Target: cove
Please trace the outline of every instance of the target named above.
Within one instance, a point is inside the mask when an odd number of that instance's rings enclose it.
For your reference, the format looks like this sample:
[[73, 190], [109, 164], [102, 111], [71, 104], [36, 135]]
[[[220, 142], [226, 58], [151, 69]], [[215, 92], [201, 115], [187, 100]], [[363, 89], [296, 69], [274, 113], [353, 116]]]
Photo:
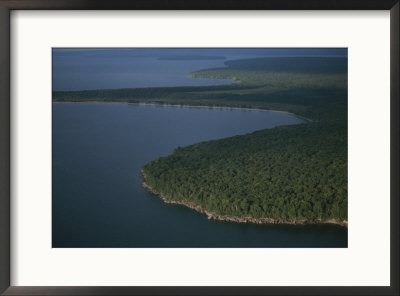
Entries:
[[208, 220], [206, 216], [182, 206], [165, 204], [161, 199], [142, 188], [141, 166], [158, 157], [171, 154], [175, 148], [209, 140], [223, 138], [281, 125], [303, 123], [302, 119], [287, 113], [232, 109], [172, 107], [98, 103], [61, 104], [53, 103], [52, 160], [52, 244], [54, 248], [87, 248], [108, 247], [123, 248], [148, 247], [157, 248], [180, 247], [222, 247], [227, 248], [240, 247], [347, 247], [347, 228], [334, 225], [258, 225]]

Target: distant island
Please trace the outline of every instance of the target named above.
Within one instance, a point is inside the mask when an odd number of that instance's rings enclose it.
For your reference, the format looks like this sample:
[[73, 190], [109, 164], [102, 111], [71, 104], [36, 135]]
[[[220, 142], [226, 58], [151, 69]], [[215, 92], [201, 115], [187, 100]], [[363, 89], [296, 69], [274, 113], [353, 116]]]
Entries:
[[158, 60], [223, 60], [227, 58], [223, 56], [218, 56], [200, 55], [175, 55], [171, 56], [163, 56], [158, 58]]
[[290, 112], [310, 120], [301, 124], [261, 130], [248, 134], [223, 139], [204, 142], [185, 147], [177, 147], [171, 155], [153, 160], [143, 167], [144, 186], [168, 203], [182, 204], [205, 214], [211, 219], [239, 222], [304, 224], [309, 223], [333, 223], [346, 226], [348, 217], [347, 167], [347, 58], [323, 58], [288, 57], [284, 58], [263, 58], [226, 61], [226, 68], [208, 69], [191, 73], [194, 78], [228, 78], [241, 82], [227, 85], [196, 87], [169, 87], [53, 92], [53, 101], [58, 102], [120, 102], [252, 108]]

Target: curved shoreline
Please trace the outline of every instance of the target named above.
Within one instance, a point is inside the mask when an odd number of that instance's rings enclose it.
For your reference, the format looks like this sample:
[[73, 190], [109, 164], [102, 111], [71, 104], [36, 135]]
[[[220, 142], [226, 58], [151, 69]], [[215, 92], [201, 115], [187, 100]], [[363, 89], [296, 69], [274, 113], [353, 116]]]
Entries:
[[310, 119], [287, 111], [277, 110], [267, 109], [263, 109], [255, 107], [254, 108], [250, 107], [239, 107], [221, 106], [217, 106], [197, 105], [173, 104], [145, 103], [128, 103], [128, 105], [149, 106], [173, 107], [186, 108], [191, 108], [212, 109], [234, 110], [249, 111], [271, 112], [289, 114], [309, 122], [310, 122], [314, 121]]
[[157, 106], [164, 107], [187, 108], [191, 108], [214, 109], [235, 110], [250, 111], [273, 112], [279, 113], [283, 113], [291, 115], [308, 122], [313, 122], [313, 120], [296, 114], [291, 112], [281, 110], [265, 109], [254, 107], [248, 107], [212, 106], [205, 105], [175, 104], [167, 103], [163, 104], [159, 103], [152, 103], [140, 102], [136, 103], [128, 102], [101, 101], [78, 101], [80, 102], [74, 101], [52, 101], [52, 103], [57, 104], [123, 104], [141, 106]]
[[202, 214], [206, 215], [208, 219], [221, 221], [241, 223], [266, 224], [285, 224], [298, 225], [321, 224], [334, 224], [342, 226], [348, 228], [348, 221], [337, 221], [333, 219], [325, 220], [310, 221], [304, 220], [286, 220], [269, 218], [265, 218], [243, 217], [235, 216], [221, 215], [194, 204], [190, 202], [182, 201], [175, 201], [170, 199], [158, 191], [149, 186], [145, 181], [146, 177], [142, 169], [141, 173], [144, 181], [143, 180], [142, 186], [151, 193], [158, 196], [161, 200], [167, 204], [173, 204], [185, 206]]
[[[305, 220], [287, 220], [268, 218], [241, 217], [235, 216], [221, 215], [189, 202], [171, 200], [166, 196], [149, 186], [145, 181], [145, 175], [142, 169], [141, 172], [144, 180], [141, 186], [153, 194], [159, 196], [161, 200], [168, 204], [173, 204], [185, 206], [202, 214], [206, 214], [208, 219], [230, 222], [243, 223], [266, 224], [289, 224], [293, 225], [326, 224], [334, 224], [348, 228], [348, 221], [336, 221], [335, 219], [311, 221]], [[312, 120], [290, 112], [286, 111], [255, 108], [248, 107], [244, 108], [240, 107], [218, 106], [196, 105], [169, 104], [151, 103], [137, 103], [123, 102], [101, 101], [79, 101], [81, 102], [68, 101], [60, 102], [54, 101], [51, 103], [66, 104], [78, 104], [82, 103], [91, 104], [124, 104], [142, 106], [152, 106], [184, 108], [196, 108], [215, 109], [238, 110], [250, 111], [273, 112], [283, 113], [292, 115], [308, 122], [314, 122]]]

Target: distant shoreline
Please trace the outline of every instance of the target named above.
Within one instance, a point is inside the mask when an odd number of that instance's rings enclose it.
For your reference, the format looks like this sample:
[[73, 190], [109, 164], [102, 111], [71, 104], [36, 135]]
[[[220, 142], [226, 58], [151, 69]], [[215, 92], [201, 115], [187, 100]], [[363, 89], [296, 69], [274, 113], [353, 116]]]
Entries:
[[214, 109], [238, 110], [247, 111], [253, 111], [270, 112], [274, 112], [288, 114], [292, 115], [300, 119], [304, 120], [308, 122], [313, 122], [313, 120], [287, 111], [268, 109], [263, 109], [255, 107], [254, 108], [250, 107], [240, 107], [218, 106], [196, 105], [176, 104], [172, 104], [168, 103], [164, 104], [158, 103], [147, 103], [141, 102], [137, 103], [125, 102], [100, 101], [78, 101], [80, 102], [72, 101], [52, 101], [53, 104], [123, 104], [141, 106], [155, 106], [164, 107], [187, 108], [191, 108]]
[[325, 220], [314, 221], [300, 220], [286, 220], [269, 218], [265, 218], [243, 217], [235, 216], [221, 215], [195, 204], [189, 202], [183, 201], [176, 201], [172, 200], [158, 191], [149, 186], [145, 181], [146, 177], [142, 169], [141, 173], [144, 181], [143, 180], [142, 186], [151, 193], [158, 196], [162, 201], [168, 204], [173, 204], [185, 206], [202, 214], [206, 215], [208, 219], [221, 221], [241, 223], [266, 224], [284, 224], [299, 225], [322, 224], [334, 224], [342, 226], [348, 228], [348, 221], [337, 221], [333, 219]]

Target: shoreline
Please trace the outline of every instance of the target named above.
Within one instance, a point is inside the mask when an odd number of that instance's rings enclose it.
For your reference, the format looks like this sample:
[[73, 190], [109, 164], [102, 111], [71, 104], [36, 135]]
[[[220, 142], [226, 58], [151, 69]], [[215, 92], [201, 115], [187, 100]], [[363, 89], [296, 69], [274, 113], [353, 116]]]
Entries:
[[52, 104], [124, 104], [138, 106], [152, 106], [182, 108], [220, 109], [227, 110], [235, 110], [250, 111], [271, 112], [282, 113], [291, 115], [303, 120], [307, 122], [313, 122], [313, 120], [296, 114], [291, 112], [279, 110], [267, 109], [263, 109], [255, 107], [254, 108], [248, 107], [241, 107], [219, 106], [196, 105], [176, 104], [172, 104], [168, 103], [164, 104], [158, 103], [150, 103], [140, 102], [136, 103], [126, 102], [101, 101], [78, 101], [80, 102], [72, 101], [52, 101]]
[[149, 186], [145, 181], [146, 177], [142, 169], [141, 172], [143, 179], [142, 185], [146, 190], [155, 195], [159, 197], [164, 203], [169, 204], [173, 204], [185, 206], [202, 214], [205, 214], [209, 220], [213, 220], [229, 222], [242, 223], [265, 224], [281, 224], [300, 225], [323, 224], [335, 224], [344, 227], [348, 228], [348, 221], [344, 221], [340, 222], [333, 219], [327, 220], [312, 221], [302, 220], [286, 220], [269, 218], [265, 218], [243, 217], [235, 216], [221, 215], [194, 204], [190, 202], [180, 201], [175, 201], [170, 199], [166, 196]]
[[[195, 204], [188, 202], [171, 200], [166, 196], [149, 186], [145, 181], [145, 175], [142, 169], [141, 172], [143, 178], [142, 187], [151, 193], [159, 197], [165, 204], [172, 204], [181, 205], [189, 208], [207, 216], [208, 219], [213, 220], [229, 222], [242, 223], [265, 224], [279, 224], [300, 225], [323, 224], [334, 224], [348, 228], [348, 221], [337, 221], [333, 219], [325, 220], [308, 221], [306, 220], [287, 220], [268, 218], [241, 217], [235, 216], [221, 215]], [[289, 114], [308, 122], [314, 122], [312, 120], [287, 111], [263, 109], [258, 108], [219, 106], [195, 105], [170, 104], [150, 103], [138, 102], [140, 103], [103, 101], [82, 101], [78, 102], [72, 101], [51, 101], [55, 104], [123, 104], [141, 106], [155, 106], [164, 107], [187, 108], [221, 109], [232, 110], [257, 111], [266, 112], [275, 112]]]
[[[235, 216], [221, 215], [195, 204], [188, 202], [171, 200], [166, 196], [149, 186], [145, 181], [145, 175], [142, 169], [141, 172], [143, 178], [142, 187], [151, 193], [159, 197], [165, 204], [172, 204], [181, 205], [189, 208], [207, 216], [208, 219], [213, 220], [229, 222], [242, 223], [265, 224], [277, 224], [300, 225], [323, 224], [334, 224], [348, 228], [348, 221], [337, 221], [333, 219], [327, 220], [308, 221], [306, 220], [287, 220], [268, 218], [241, 217]], [[123, 104], [141, 106], [175, 107], [176, 108], [195, 108], [214, 109], [237, 110], [252, 111], [273, 112], [289, 114], [308, 122], [314, 122], [312, 120], [290, 112], [286, 111], [255, 108], [249, 108], [222, 106], [192, 105], [173, 104], [147, 103], [141, 102], [137, 103], [104, 101], [79, 101], [81, 102], [69, 101], [58, 102], [51, 101], [55, 104]]]

